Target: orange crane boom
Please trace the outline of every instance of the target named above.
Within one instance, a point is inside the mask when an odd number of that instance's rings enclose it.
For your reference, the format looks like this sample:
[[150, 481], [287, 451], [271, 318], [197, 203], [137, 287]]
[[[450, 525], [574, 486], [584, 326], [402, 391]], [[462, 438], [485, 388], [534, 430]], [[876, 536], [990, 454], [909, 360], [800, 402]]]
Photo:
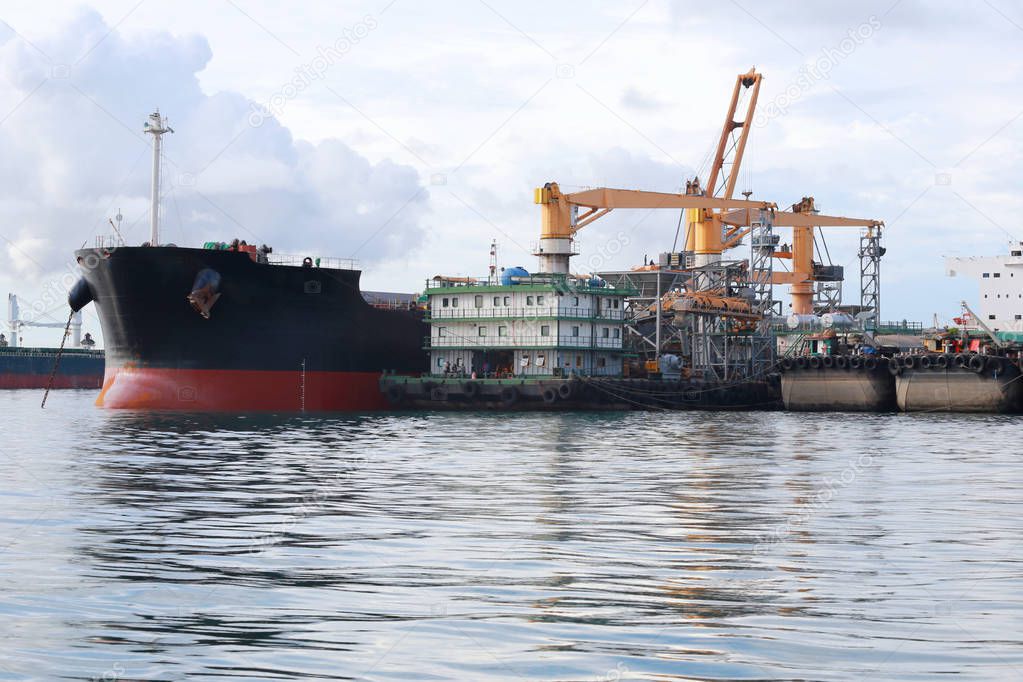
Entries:
[[[597, 188], [564, 195], [556, 182], [550, 182], [534, 191], [534, 201], [542, 208], [542, 224], [539, 249], [536, 255], [541, 258], [540, 269], [545, 273], [567, 273], [569, 258], [573, 255], [571, 242], [576, 232], [617, 208], [640, 209], [697, 209], [703, 211], [738, 209], [749, 211], [775, 210], [776, 205], [770, 202], [739, 199], [722, 199], [689, 194], [680, 194], [606, 188]], [[709, 248], [716, 248], [718, 253], [724, 249], [719, 240], [722, 232], [718, 213], [707, 212], [708, 220], [717, 225], [719, 229], [708, 234], [718, 236], [718, 244], [704, 244]]]

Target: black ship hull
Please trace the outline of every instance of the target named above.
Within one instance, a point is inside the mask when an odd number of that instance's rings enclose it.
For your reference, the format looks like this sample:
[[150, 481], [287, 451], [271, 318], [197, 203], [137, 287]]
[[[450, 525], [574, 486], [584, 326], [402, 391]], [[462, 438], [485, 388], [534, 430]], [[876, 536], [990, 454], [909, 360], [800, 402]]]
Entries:
[[[359, 411], [389, 408], [378, 386], [382, 372], [419, 373], [429, 364], [421, 342], [426, 333], [420, 310], [372, 307], [361, 295], [358, 270], [262, 264], [245, 252], [171, 247], [122, 247], [115, 249], [86, 249], [76, 252], [85, 280], [72, 295], [72, 308], [94, 300], [101, 322], [106, 352], [105, 376], [97, 405], [114, 408], [237, 411]], [[212, 302], [207, 318], [187, 299], [198, 287], [211, 282], [206, 288]]]

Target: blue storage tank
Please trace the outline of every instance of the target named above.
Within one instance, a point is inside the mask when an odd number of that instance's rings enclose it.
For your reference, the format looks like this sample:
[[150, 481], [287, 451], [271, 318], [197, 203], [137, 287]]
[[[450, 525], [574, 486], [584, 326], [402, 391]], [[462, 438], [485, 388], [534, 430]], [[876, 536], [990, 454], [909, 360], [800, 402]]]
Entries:
[[508, 268], [503, 271], [501, 279], [502, 285], [507, 286], [515, 284], [512, 280], [512, 278], [523, 277], [529, 277], [529, 272], [520, 266], [516, 266], [514, 267]]

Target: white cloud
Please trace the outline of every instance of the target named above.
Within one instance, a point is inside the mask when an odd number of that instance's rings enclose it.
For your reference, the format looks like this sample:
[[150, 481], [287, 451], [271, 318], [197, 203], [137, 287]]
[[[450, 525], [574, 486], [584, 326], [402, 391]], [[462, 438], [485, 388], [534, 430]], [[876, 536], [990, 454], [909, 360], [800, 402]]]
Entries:
[[[831, 7], [784, 2], [699, 4], [661, 0], [582, 12], [533, 0], [510, 4], [454, 3], [388, 3], [307, 1], [298, 12], [267, 1], [246, 3], [247, 18], [227, 3], [150, 4], [126, 17], [130, 5], [95, 0], [103, 15], [70, 13], [67, 0], [54, 0], [49, 15], [14, 8], [6, 20], [55, 59], [72, 63], [114, 24], [119, 25], [64, 81], [50, 80], [0, 127], [0, 154], [17, 162], [0, 169], [1, 233], [18, 240], [41, 228], [60, 260], [59, 244], [77, 245], [102, 228], [105, 217], [121, 206], [138, 242], [145, 236], [149, 162], [137, 129], [152, 106], [160, 105], [178, 132], [168, 140], [170, 194], [164, 213], [169, 237], [180, 243], [245, 234], [225, 213], [279, 249], [350, 252], [381, 224], [388, 225], [363, 248], [367, 287], [413, 289], [435, 272], [482, 274], [491, 237], [499, 239], [504, 264], [535, 264], [528, 252], [540, 224], [530, 190], [550, 179], [567, 188], [597, 185], [669, 190], [700, 166], [718, 135], [735, 74], [755, 65], [766, 75], [760, 102], [770, 103], [799, 78], [801, 69], [875, 15], [881, 25], [775, 119], [753, 131], [740, 184], [784, 206], [809, 194], [828, 212], [887, 220], [886, 315], [919, 319], [954, 312], [963, 281], [943, 278], [941, 255], [953, 248], [996, 253], [1017, 225], [1023, 204], [1014, 186], [1023, 142], [1023, 100], [1014, 85], [1023, 71], [1019, 29], [990, 8], [943, 2], [877, 0]], [[612, 266], [626, 268], [672, 244], [678, 215], [622, 210], [581, 232], [584, 253], [626, 228], [639, 235]], [[282, 109], [279, 119], [254, 130], [243, 127], [253, 102], [265, 103], [318, 53], [371, 14], [377, 27]], [[0, 119], [47, 74], [48, 62], [1, 25]], [[855, 265], [856, 234], [827, 231], [834, 261]], [[117, 118], [123, 126], [69, 87], [75, 84]], [[852, 266], [846, 300], [854, 300], [857, 284]], [[182, 173], [196, 175], [194, 186], [177, 182]], [[557, 78], [559, 64], [571, 66], [570, 78]], [[936, 185], [939, 172], [951, 175], [952, 185]], [[1019, 10], [999, 5], [1019, 25]], [[205, 166], [241, 130], [227, 151]], [[387, 222], [412, 195], [412, 203]]]
[[147, 115], [158, 105], [176, 131], [165, 137], [163, 224], [165, 240], [190, 245], [236, 237], [271, 244], [278, 251], [348, 256], [356, 252], [363, 262], [375, 263], [392, 253], [396, 242], [408, 247], [421, 242], [428, 195], [415, 168], [385, 160], [372, 162], [339, 140], [326, 138], [316, 144], [298, 140], [272, 117], [256, 128], [248, 124], [253, 102], [237, 92], [203, 93], [197, 79], [213, 55], [204, 37], [151, 31], [129, 36], [113, 28], [95, 12], [81, 11], [61, 22], [50, 32], [30, 43], [7, 31], [0, 34], [0, 78], [9, 85], [0, 91], [0, 153], [6, 161], [0, 169], [0, 205], [3, 209], [1, 232], [7, 240], [0, 284], [29, 300], [61, 274], [74, 249], [92, 241], [92, 234], [111, 232], [106, 221], [120, 208], [126, 218], [121, 230], [132, 244], [148, 238], [151, 142], [140, 131]]

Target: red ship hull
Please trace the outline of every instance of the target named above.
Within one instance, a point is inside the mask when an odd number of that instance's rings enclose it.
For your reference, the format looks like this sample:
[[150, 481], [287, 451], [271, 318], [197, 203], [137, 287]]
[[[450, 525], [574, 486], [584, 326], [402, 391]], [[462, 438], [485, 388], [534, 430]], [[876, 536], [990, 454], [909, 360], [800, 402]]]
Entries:
[[97, 406], [110, 408], [152, 410], [317, 412], [338, 411], [371, 411], [391, 409], [379, 388], [380, 372], [282, 371], [258, 370], [199, 370], [121, 367], [107, 368], [101, 392], [96, 401]]

